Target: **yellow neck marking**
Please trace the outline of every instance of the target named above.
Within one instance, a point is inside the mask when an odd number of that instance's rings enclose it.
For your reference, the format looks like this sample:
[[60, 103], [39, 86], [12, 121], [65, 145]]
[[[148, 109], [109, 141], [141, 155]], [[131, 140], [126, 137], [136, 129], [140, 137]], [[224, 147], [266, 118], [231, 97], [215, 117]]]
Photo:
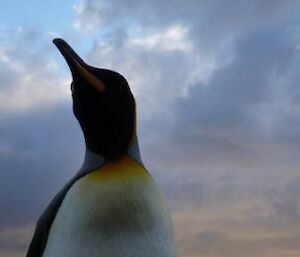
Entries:
[[128, 155], [124, 155], [119, 159], [115, 161], [110, 161], [105, 164], [101, 167], [88, 174], [87, 177], [93, 180], [116, 180], [134, 178], [139, 177], [143, 177], [146, 179], [150, 179], [150, 176], [144, 167], [135, 160]]

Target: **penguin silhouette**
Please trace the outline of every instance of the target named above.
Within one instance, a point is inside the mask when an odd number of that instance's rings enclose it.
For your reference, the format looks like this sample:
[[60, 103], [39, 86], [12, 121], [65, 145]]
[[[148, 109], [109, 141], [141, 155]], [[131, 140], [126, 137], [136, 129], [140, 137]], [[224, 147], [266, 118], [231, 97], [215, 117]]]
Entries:
[[176, 257], [176, 251], [171, 220], [163, 198], [153, 179], [142, 163], [140, 155], [136, 131], [136, 108], [135, 101], [125, 78], [117, 72], [111, 70], [93, 67], [85, 63], [69, 45], [63, 39], [54, 39], [53, 41], [65, 59], [71, 71], [73, 80], [71, 84], [73, 103], [73, 110], [83, 132], [86, 145], [85, 158], [82, 166], [78, 172], [61, 190], [50, 203], [36, 224], [35, 232], [27, 253], [27, 257]]

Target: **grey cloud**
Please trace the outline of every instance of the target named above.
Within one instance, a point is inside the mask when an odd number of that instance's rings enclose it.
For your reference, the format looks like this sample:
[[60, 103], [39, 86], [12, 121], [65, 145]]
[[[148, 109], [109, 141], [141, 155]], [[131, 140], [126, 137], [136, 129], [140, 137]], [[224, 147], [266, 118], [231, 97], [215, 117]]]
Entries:
[[58, 75], [57, 66], [51, 57], [51, 50], [54, 51], [50, 38], [40, 33], [39, 31], [27, 28], [20, 27], [10, 31], [0, 31], [0, 33], [3, 38], [0, 42], [0, 86], [0, 111], [2, 115], [8, 112], [14, 112], [27, 111], [37, 106], [45, 108], [50, 105], [64, 101], [68, 90], [62, 86], [63, 79]]
[[80, 131], [71, 112], [71, 106], [64, 105], [47, 111], [35, 112], [30, 114], [12, 115], [1, 119], [0, 132], [0, 144], [7, 143], [11, 148], [9, 153], [0, 155], [0, 177], [2, 184], [0, 191], [0, 202], [1, 210], [0, 228], [19, 225], [34, 222], [47, 203], [54, 195], [66, 180], [80, 168], [84, 148]]
[[[298, 137], [299, 114], [296, 109], [300, 102], [289, 102], [288, 98], [293, 98], [298, 91], [297, 86], [297, 78], [290, 78], [290, 73], [298, 73], [298, 66], [299, 52], [296, 47], [297, 43], [285, 29], [272, 31], [258, 31], [239, 38], [235, 42], [235, 57], [229, 64], [215, 71], [209, 83], [205, 84], [201, 83], [191, 88], [187, 97], [179, 99], [175, 107], [177, 118], [175, 126], [177, 135], [181, 135], [180, 144], [183, 144], [185, 140], [201, 148], [202, 145], [212, 144], [217, 141], [222, 144], [222, 140], [228, 149], [239, 145], [243, 146], [250, 140], [267, 141], [271, 136], [276, 142], [276, 136], [283, 138], [281, 130], [285, 127], [288, 136], [291, 124], [295, 125], [294, 136]], [[271, 110], [283, 94], [288, 94], [287, 100], [284, 107], [290, 110], [290, 113], [283, 110]], [[276, 81], [272, 79], [274, 75], [279, 80], [284, 78], [284, 84], [278, 91], [276, 87]], [[261, 120], [268, 120], [271, 117], [276, 117], [265, 125]], [[223, 151], [217, 143], [216, 147]], [[261, 109], [262, 105], [266, 110]]]
[[82, 134], [72, 113], [71, 96], [68, 101], [64, 93], [69, 91], [69, 86], [62, 82], [61, 76], [63, 72], [58, 71], [55, 62], [51, 60], [51, 55], [55, 50], [49, 38], [40, 32], [26, 28], [19, 28], [14, 30], [1, 31], [0, 52], [0, 148], [0, 180], [2, 185], [0, 189], [0, 237], [1, 241], [0, 256], [24, 256], [26, 250], [33, 231], [33, 225], [47, 204], [64, 183], [79, 169], [82, 161], [84, 148]]
[[275, 214], [278, 218], [278, 222], [283, 222], [285, 224], [295, 224], [300, 218], [300, 214], [299, 203], [298, 201], [300, 197], [300, 189], [299, 187], [300, 179], [299, 177], [288, 181], [288, 182], [284, 187], [275, 194], [271, 202], [274, 210], [274, 216]]
[[[243, 27], [264, 22], [263, 24], [272, 22], [276, 23], [281, 17], [285, 18], [288, 12], [290, 14], [299, 3], [293, 0], [284, 2], [280, 1], [245, 1], [231, 0], [224, 3], [220, 1], [199, 2], [195, 1], [181, 1], [163, 2], [155, 0], [146, 2], [142, 4], [138, 1], [134, 0], [124, 2], [117, 0], [108, 2], [102, 1], [86, 0], [88, 1], [81, 1], [77, 8], [78, 20], [84, 24], [89, 25], [94, 23], [100, 27], [95, 26], [96, 29], [107, 26], [107, 24], [114, 25], [126, 22], [130, 25], [138, 23], [148, 26], [154, 25], [159, 26], [176, 22], [196, 23], [204, 25], [208, 27], [212, 27], [212, 31], [217, 28], [225, 25], [228, 28], [233, 27], [232, 31], [239, 27]], [[225, 32], [224, 27], [221, 29]]]
[[190, 237], [179, 242], [180, 248], [180, 252], [181, 256], [186, 256], [193, 254], [200, 254], [204, 256], [209, 255], [213, 255], [213, 257], [215, 253], [218, 253], [217, 249], [221, 246], [225, 244], [227, 240], [226, 241], [225, 236], [216, 231], [212, 231], [206, 230], [192, 237]]
[[[4, 50], [5, 55], [9, 57], [10, 61], [15, 63], [19, 62], [22, 66], [38, 68], [37, 67], [43, 68], [41, 66], [47, 62], [49, 55], [48, 57], [47, 53], [50, 42], [45, 43], [46, 36], [37, 29], [32, 28], [28, 27], [18, 27], [14, 29], [10, 28], [5, 30], [1, 30], [1, 46]], [[0, 63], [4, 66], [5, 66], [5, 63]]]
[[27, 246], [25, 243], [23, 238], [19, 235], [13, 235], [5, 236], [5, 238], [4, 238], [0, 235], [1, 240], [0, 241], [0, 249], [5, 252], [23, 252], [24, 250]]
[[282, 26], [290, 27], [297, 19], [299, 6], [299, 2], [292, 0], [283, 2], [281, 1], [248, 1], [232, 0], [224, 2], [216, 0], [203, 2], [204, 1], [172, 1], [172, 3], [153, 0], [142, 4], [138, 1], [133, 0], [124, 2], [119, 0], [109, 1], [83, 0], [79, 2], [76, 23], [80, 29], [91, 28], [95, 31], [100, 31], [106, 33], [123, 30], [129, 32], [131, 36], [137, 31], [146, 34], [164, 30], [164, 28], [179, 24], [189, 29], [188, 37], [192, 42], [196, 50], [195, 54], [199, 55], [202, 58], [212, 58], [229, 42], [236, 37], [263, 28], [270, 29]]

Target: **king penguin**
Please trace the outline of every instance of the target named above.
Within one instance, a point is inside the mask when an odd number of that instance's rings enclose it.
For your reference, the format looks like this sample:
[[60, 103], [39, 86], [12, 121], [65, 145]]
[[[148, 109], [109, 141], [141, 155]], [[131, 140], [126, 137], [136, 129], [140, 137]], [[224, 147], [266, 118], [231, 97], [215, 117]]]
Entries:
[[78, 121], [83, 132], [86, 146], [84, 162], [77, 174], [66, 184], [50, 203], [37, 222], [35, 231], [27, 253], [27, 257], [176, 257], [176, 250], [171, 220], [163, 198], [153, 179], [143, 164], [140, 155], [136, 131], [136, 108], [135, 101], [125, 78], [120, 74], [111, 70], [93, 67], [85, 63], [74, 50], [62, 39], [54, 39], [53, 42], [64, 57], [71, 71], [73, 80], [71, 86], [74, 114]]

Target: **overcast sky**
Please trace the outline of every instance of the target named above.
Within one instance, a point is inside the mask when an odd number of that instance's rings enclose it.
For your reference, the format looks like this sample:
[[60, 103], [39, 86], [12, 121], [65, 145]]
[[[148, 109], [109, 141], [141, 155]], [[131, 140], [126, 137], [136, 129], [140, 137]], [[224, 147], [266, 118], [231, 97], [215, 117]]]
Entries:
[[300, 1], [218, 0], [204, 1], [188, 0], [158, 1], [116, 0], [104, 1], [100, 0], [30, 1], [3, 0], [0, 7], [0, 180], [0, 257], [20, 257], [25, 255], [37, 218], [55, 193], [79, 168], [83, 159], [84, 147], [82, 135], [71, 109], [70, 85], [71, 77], [65, 62], [52, 43], [54, 37], [64, 37], [90, 65], [117, 70], [126, 77], [136, 98], [138, 111], [138, 133], [143, 161], [162, 189], [172, 214], [180, 257], [249, 257], [285, 257], [300, 256], [300, 34]]

